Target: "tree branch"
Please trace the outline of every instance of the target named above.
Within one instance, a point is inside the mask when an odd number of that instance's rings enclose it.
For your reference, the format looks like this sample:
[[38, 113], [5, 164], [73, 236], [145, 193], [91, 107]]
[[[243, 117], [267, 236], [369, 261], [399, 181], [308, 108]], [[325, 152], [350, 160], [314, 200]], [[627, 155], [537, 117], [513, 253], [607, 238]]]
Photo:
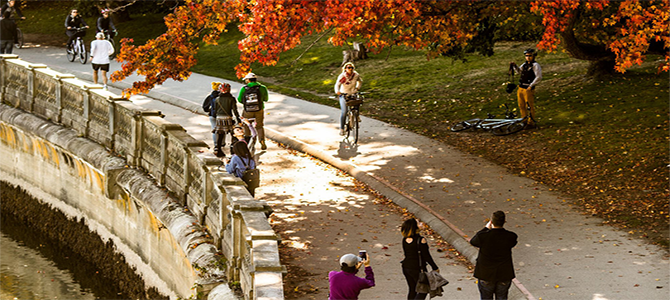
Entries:
[[331, 27], [331, 28], [327, 30], [322, 34], [305, 49], [291, 64], [291, 66], [292, 66], [300, 60], [303, 55], [309, 51], [317, 42], [327, 34], [331, 32], [334, 28], [335, 27]]

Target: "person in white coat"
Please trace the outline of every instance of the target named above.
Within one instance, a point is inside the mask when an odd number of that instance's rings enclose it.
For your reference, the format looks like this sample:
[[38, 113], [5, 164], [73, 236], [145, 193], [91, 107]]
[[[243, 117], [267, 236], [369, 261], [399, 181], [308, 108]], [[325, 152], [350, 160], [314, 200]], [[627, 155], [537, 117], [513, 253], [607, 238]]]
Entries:
[[93, 74], [93, 80], [95, 84], [98, 84], [98, 71], [101, 70], [103, 84], [105, 89], [107, 89], [107, 81], [108, 83], [107, 72], [109, 71], [110, 61], [109, 57], [114, 53], [114, 48], [112, 44], [108, 41], [104, 39], [105, 37], [104, 33], [98, 32], [96, 35], [96, 40], [92, 41], [90, 49], [91, 63], [94, 71]]
[[341, 109], [340, 124], [340, 135], [345, 135], [344, 128], [346, 110], [346, 101], [345, 96], [348, 94], [353, 94], [357, 93], [360, 89], [362, 85], [362, 80], [360, 74], [354, 70], [355, 68], [354, 63], [348, 62], [342, 67], [342, 73], [338, 77], [335, 84], [334, 88], [337, 95], [339, 99]]

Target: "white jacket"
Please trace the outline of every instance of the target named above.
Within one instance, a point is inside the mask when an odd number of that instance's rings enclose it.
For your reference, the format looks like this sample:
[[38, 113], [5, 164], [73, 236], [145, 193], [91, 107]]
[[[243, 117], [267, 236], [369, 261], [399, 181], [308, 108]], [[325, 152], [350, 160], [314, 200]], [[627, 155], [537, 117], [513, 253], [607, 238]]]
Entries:
[[114, 53], [114, 47], [109, 41], [105, 40], [97, 40], [92, 41], [91, 44], [90, 57], [91, 55], [91, 63], [96, 64], [109, 64], [110, 62], [109, 56]]
[[334, 87], [336, 95], [338, 93], [353, 94], [357, 92], [361, 88], [362, 84], [362, 80], [360, 75], [354, 70], [352, 78], [347, 78], [342, 82], [346, 72], [342, 72], [338, 77]]

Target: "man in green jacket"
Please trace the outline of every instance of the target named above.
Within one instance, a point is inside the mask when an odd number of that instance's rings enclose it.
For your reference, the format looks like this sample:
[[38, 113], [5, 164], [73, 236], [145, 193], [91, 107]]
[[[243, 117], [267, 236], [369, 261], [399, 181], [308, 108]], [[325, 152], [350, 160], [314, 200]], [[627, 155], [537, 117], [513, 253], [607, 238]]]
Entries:
[[[242, 87], [238, 96], [238, 102], [243, 104], [244, 111], [243, 112], [243, 117], [247, 119], [255, 119], [256, 123], [255, 129], [256, 128], [258, 139], [261, 145], [261, 150], [266, 150], [265, 137], [263, 126], [264, 126], [264, 102], [268, 102], [268, 92], [265, 86], [257, 82], [257, 76], [253, 73], [248, 73], [243, 79], [246, 85]], [[245, 127], [245, 135], [250, 135], [249, 129]]]

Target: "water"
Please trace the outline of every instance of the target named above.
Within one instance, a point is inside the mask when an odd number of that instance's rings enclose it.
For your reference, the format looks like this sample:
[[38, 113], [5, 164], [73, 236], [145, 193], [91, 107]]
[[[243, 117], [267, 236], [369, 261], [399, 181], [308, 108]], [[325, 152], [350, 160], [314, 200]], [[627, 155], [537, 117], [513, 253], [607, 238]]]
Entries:
[[[49, 246], [36, 243], [28, 246], [25, 242], [15, 240], [3, 232], [0, 236], [0, 300], [19, 299], [23, 300], [36, 299], [97, 299], [92, 291], [81, 286], [74, 278], [72, 272], [67, 269], [61, 269], [54, 261], [47, 257], [55, 253]], [[61, 257], [60, 260], [67, 260], [67, 257]]]

